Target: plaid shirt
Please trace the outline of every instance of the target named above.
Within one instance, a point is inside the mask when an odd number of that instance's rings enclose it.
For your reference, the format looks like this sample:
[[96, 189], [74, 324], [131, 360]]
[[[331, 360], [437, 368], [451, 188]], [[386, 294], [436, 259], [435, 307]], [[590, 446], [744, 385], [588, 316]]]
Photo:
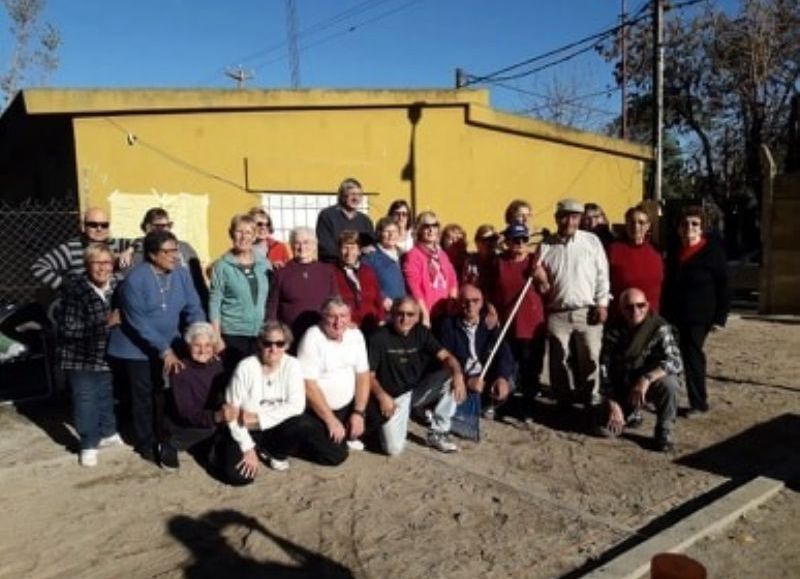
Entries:
[[58, 315], [58, 340], [57, 351], [60, 368], [67, 370], [109, 371], [106, 354], [106, 348], [109, 331], [107, 319], [111, 309], [111, 297], [117, 284], [116, 278], [112, 277], [105, 301], [97, 293], [86, 276], [68, 277], [61, 290], [61, 305]]
[[679, 348], [672, 328], [666, 321], [659, 317], [657, 319], [658, 326], [644, 346], [639, 356], [634, 361], [626, 356], [628, 348], [641, 326], [633, 330], [625, 324], [608, 326], [604, 334], [601, 361], [604, 394], [608, 396], [613, 392], [614, 388], [627, 387], [643, 375], [660, 367], [668, 374], [678, 375], [684, 370]]

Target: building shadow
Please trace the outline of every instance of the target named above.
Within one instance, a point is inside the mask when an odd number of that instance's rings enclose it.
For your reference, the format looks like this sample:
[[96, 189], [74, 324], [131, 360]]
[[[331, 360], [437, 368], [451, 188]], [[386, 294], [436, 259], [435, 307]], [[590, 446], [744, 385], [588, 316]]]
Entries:
[[[197, 518], [181, 515], [172, 517], [167, 524], [170, 534], [183, 544], [192, 554], [192, 561], [184, 566], [184, 578], [189, 579], [200, 579], [221, 577], [287, 579], [312, 578], [329, 579], [345, 579], [354, 577], [349, 569], [334, 561], [273, 533], [263, 526], [257, 519], [234, 510], [215, 510], [206, 513]], [[245, 547], [254, 532], [275, 543], [292, 560], [293, 564], [254, 560], [233, 546], [223, 533], [228, 527], [240, 527], [246, 531], [239, 547]]]
[[800, 491], [800, 415], [787, 413], [754, 426], [721, 442], [686, 456], [679, 457], [674, 463], [729, 478], [729, 480], [703, 494], [693, 498], [644, 525], [634, 535], [578, 568], [564, 575], [559, 579], [577, 579], [607, 563], [624, 552], [636, 546], [733, 491], [744, 484], [759, 476], [765, 476], [782, 481], [794, 492]]
[[411, 128], [409, 142], [409, 151], [407, 163], [402, 167], [400, 175], [401, 180], [409, 182], [410, 192], [410, 204], [412, 213], [416, 215], [419, 211], [418, 205], [417, 184], [416, 147], [416, 141], [417, 127], [422, 115], [423, 103], [417, 102], [408, 107], [407, 115]]

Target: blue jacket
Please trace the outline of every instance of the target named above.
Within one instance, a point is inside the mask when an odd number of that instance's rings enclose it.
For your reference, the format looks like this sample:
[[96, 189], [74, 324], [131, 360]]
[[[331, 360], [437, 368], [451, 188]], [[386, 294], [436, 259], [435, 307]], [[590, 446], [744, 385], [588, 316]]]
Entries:
[[382, 297], [388, 297], [393, 300], [406, 296], [406, 288], [405, 281], [400, 263], [394, 260], [376, 246], [375, 250], [362, 256], [362, 261], [370, 266], [375, 271], [379, 284]]
[[219, 321], [222, 334], [253, 337], [257, 336], [264, 322], [266, 303], [269, 286], [267, 274], [269, 267], [268, 261], [261, 255], [253, 251], [254, 261], [253, 268], [257, 283], [257, 296], [254, 304], [249, 282], [233, 254], [227, 252], [215, 263], [212, 272], [209, 305], [209, 317], [212, 322]]
[[[442, 346], [457, 358], [463, 370], [469, 357], [469, 345], [468, 338], [460, 317], [456, 316], [451, 316], [444, 319], [439, 326], [439, 340]], [[511, 381], [515, 371], [515, 364], [511, 350], [505, 340], [499, 347], [486, 378], [487, 383], [501, 377]], [[489, 330], [482, 317], [476, 332], [475, 349], [481, 364], [485, 363], [500, 333], [500, 327]]]
[[162, 355], [167, 349], [176, 347], [182, 344], [180, 332], [184, 327], [194, 322], [207, 320], [187, 268], [178, 266], [159, 280], [149, 262], [144, 262], [132, 268], [118, 289], [116, 295], [121, 313], [121, 324], [112, 330], [109, 339], [108, 353], [113, 357], [130, 360], [145, 360]]

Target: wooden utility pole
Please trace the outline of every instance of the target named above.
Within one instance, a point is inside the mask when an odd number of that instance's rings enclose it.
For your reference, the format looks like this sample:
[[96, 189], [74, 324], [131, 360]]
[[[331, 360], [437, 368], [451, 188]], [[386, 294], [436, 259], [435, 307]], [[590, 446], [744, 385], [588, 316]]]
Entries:
[[621, 120], [620, 135], [622, 139], [628, 139], [628, 120], [627, 97], [627, 47], [626, 43], [627, 29], [626, 21], [627, 17], [626, 0], [621, 0], [621, 27], [619, 32], [621, 61]]
[[663, 0], [653, 0], [654, 51], [653, 56], [653, 100], [654, 104], [653, 127], [654, 172], [652, 197], [656, 201], [661, 201], [662, 197], [663, 149], [663, 133], [664, 103], [663, 86], [664, 64], [664, 33], [663, 24], [664, 4]]

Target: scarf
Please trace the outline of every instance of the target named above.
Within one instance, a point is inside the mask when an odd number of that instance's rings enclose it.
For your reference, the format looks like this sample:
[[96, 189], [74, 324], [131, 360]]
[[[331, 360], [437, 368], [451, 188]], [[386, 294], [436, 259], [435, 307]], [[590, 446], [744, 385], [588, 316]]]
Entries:
[[706, 245], [707, 241], [704, 236], [699, 242], [694, 245], [681, 245], [678, 257], [680, 264], [683, 264], [702, 249]]
[[439, 247], [437, 245], [433, 250], [422, 244], [419, 244], [420, 249], [426, 256], [428, 260], [428, 268], [429, 280], [433, 289], [445, 289], [447, 284], [441, 262], [441, 256]]
[[352, 266], [342, 264], [343, 269], [348, 283], [355, 295], [356, 302], [360, 304], [361, 298], [361, 292], [362, 290], [360, 282], [358, 278], [358, 272], [360, 265], [358, 261]]

